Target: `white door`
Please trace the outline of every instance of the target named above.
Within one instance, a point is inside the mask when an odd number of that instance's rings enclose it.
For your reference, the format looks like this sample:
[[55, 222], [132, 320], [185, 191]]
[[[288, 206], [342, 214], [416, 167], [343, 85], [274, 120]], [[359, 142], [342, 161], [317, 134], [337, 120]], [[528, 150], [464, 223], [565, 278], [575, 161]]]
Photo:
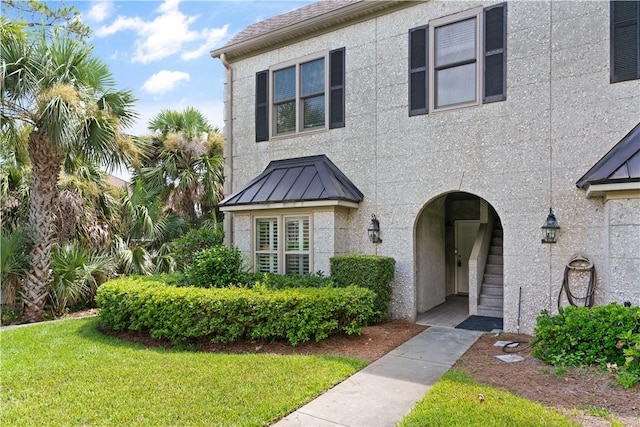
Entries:
[[480, 221], [459, 220], [455, 222], [455, 290], [456, 294], [469, 294], [469, 259], [473, 246], [475, 237], [479, 228]]

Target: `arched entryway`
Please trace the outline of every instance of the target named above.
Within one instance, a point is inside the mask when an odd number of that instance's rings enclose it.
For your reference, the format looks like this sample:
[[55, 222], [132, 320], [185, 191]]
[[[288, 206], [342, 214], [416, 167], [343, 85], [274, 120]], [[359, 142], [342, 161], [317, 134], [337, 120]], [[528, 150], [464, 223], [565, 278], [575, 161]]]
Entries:
[[477, 315], [502, 318], [503, 309], [503, 287], [502, 224], [494, 208], [485, 200], [467, 192], [451, 192], [440, 196], [427, 203], [418, 216], [415, 225], [415, 269], [416, 313], [418, 321], [431, 318], [433, 323], [453, 326], [471, 315]]

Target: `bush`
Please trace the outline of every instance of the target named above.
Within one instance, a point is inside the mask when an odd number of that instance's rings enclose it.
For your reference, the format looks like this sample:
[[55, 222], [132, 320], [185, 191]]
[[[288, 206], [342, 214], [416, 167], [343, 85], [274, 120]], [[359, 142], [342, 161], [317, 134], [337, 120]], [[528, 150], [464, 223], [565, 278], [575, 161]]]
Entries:
[[172, 254], [176, 264], [176, 269], [182, 270], [192, 263], [196, 253], [203, 249], [222, 244], [224, 234], [221, 228], [221, 224], [215, 227], [204, 227], [190, 230], [189, 232], [179, 238], [175, 239], [171, 242], [172, 246]]
[[168, 286], [160, 282], [137, 278], [123, 278], [108, 282], [99, 288], [96, 301], [100, 307], [100, 323], [104, 326], [116, 330], [149, 331], [153, 338], [165, 338], [176, 344], [183, 344], [192, 339], [208, 339], [214, 342], [232, 342], [239, 339], [278, 340], [287, 340], [293, 345], [313, 339], [319, 341], [334, 333], [359, 334], [373, 314], [374, 292], [353, 286], [345, 288], [293, 289], [269, 291], [263, 286], [257, 286], [253, 289], [234, 288], [224, 289], [207, 289]]
[[242, 254], [238, 248], [230, 248], [224, 245], [217, 245], [210, 248], [199, 251], [190, 265], [186, 267], [185, 272], [186, 283], [190, 286], [206, 288], [213, 287], [219, 288], [243, 282], [245, 271], [243, 267], [243, 258]]
[[566, 366], [581, 366], [595, 364], [619, 367], [619, 378], [622, 384], [632, 382], [635, 374], [640, 380], [640, 307], [624, 307], [614, 303], [609, 305], [590, 308], [582, 307], [572, 307], [561, 308], [558, 315], [550, 316], [545, 310], [537, 319], [537, 324], [534, 331], [535, 336], [532, 354], [537, 358], [553, 365]]
[[389, 313], [389, 304], [392, 293], [392, 282], [395, 270], [395, 260], [389, 257], [366, 255], [338, 255], [330, 259], [331, 274], [339, 286], [346, 286], [351, 284], [369, 289], [376, 293], [376, 297], [374, 305], [375, 315], [373, 320], [378, 321], [386, 319]]
[[252, 288], [257, 284], [265, 286], [269, 289], [311, 288], [318, 288], [336, 286], [334, 279], [330, 277], [324, 276], [322, 272], [300, 275], [296, 274], [288, 275], [282, 275], [271, 273], [247, 273], [244, 277], [242, 285], [245, 287]]

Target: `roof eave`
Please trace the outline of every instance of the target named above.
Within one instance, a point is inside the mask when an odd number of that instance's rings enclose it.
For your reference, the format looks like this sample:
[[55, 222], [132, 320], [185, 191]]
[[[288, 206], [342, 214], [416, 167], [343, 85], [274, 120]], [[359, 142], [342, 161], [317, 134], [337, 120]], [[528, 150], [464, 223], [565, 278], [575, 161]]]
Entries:
[[253, 38], [229, 45], [210, 51], [212, 58], [219, 58], [223, 53], [228, 60], [247, 55], [278, 44], [295, 39], [301, 39], [340, 25], [346, 21], [350, 22], [364, 16], [370, 16], [392, 7], [407, 7], [415, 2], [394, 0], [375, 1], [363, 0], [319, 15], [278, 29]]
[[344, 207], [352, 209], [357, 209], [359, 206], [359, 202], [337, 199], [330, 200], [295, 201], [267, 203], [239, 204], [224, 206], [219, 206], [220, 211], [225, 212], [235, 212], [248, 211], [267, 210], [281, 209], [304, 208], [333, 207]]

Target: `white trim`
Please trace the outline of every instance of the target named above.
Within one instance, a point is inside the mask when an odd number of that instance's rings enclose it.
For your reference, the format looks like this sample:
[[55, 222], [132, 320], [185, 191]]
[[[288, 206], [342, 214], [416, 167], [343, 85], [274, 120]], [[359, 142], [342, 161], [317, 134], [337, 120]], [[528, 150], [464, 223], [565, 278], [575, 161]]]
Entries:
[[608, 199], [621, 198], [640, 198], [640, 182], [628, 182], [626, 183], [596, 184], [592, 184], [587, 187], [586, 197], [589, 198], [604, 197]]
[[341, 200], [319, 200], [317, 201], [280, 202], [276, 203], [255, 204], [243, 205], [223, 206], [218, 209], [223, 212], [241, 212], [245, 211], [248, 212], [261, 210], [280, 209], [303, 208], [310, 208], [334, 206], [339, 206], [357, 209], [359, 206], [359, 203]]
[[[277, 257], [277, 264], [275, 274], [286, 274], [286, 258], [287, 254], [291, 254], [308, 255], [309, 261], [309, 269], [308, 273], [314, 273], [314, 212], [302, 212], [300, 213], [279, 213], [251, 215], [251, 225], [250, 229], [251, 237], [251, 243], [250, 248], [254, 271], [258, 271], [258, 265], [257, 258], [259, 254], [268, 254], [275, 253]], [[286, 246], [286, 222], [288, 218], [303, 218], [307, 220], [309, 229], [308, 240], [308, 251], [287, 251]], [[258, 250], [256, 246], [258, 238], [257, 233], [257, 222], [262, 219], [275, 220], [277, 231], [275, 238], [277, 242], [277, 250]]]

